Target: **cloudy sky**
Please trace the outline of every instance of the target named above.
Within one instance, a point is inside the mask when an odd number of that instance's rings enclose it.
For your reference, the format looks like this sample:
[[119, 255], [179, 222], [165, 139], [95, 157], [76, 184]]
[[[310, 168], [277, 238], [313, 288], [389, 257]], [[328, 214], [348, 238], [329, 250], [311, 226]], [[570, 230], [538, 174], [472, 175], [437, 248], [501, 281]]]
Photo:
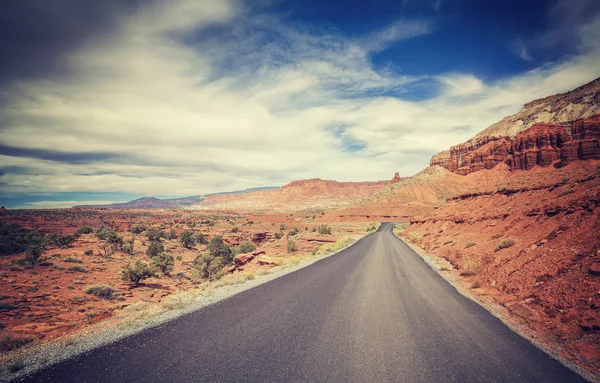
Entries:
[[78, 0], [3, 1], [0, 7], [0, 204], [10, 207], [68, 207], [75, 203], [128, 200], [142, 196], [184, 196], [288, 183], [292, 180], [315, 177], [345, 181], [390, 179], [395, 171], [409, 176], [427, 166], [431, 155], [468, 138], [534, 99], [572, 89], [600, 76], [600, 2], [596, 0], [492, 1], [468, 0], [184, 0], [156, 1], [128, 0], [85, 2]]

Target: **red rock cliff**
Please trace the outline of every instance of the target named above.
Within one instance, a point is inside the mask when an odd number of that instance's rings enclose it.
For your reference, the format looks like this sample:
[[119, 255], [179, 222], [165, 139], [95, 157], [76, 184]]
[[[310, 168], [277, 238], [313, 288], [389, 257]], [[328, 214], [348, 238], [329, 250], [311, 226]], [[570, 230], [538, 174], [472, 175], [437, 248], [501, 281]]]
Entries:
[[462, 144], [451, 147], [450, 152], [432, 157], [430, 165], [438, 165], [458, 174], [465, 175], [479, 170], [490, 169], [503, 162], [507, 164], [510, 169], [523, 169], [528, 170], [537, 165], [542, 166], [548, 166], [556, 162], [561, 166], [574, 161], [589, 159], [600, 159], [600, 113], [589, 118], [578, 120], [570, 124], [555, 124], [543, 123], [537, 124], [513, 137], [484, 137], [474, 139]]

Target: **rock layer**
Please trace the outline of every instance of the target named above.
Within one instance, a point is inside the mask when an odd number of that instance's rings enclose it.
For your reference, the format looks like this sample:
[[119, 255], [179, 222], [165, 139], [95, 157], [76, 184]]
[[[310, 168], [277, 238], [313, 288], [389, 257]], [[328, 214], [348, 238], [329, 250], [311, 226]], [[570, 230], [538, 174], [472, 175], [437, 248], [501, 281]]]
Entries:
[[431, 161], [431, 165], [441, 166], [455, 173], [463, 175], [485, 169], [490, 169], [501, 163], [506, 163], [511, 170], [518, 169], [528, 170], [537, 165], [544, 167], [552, 165], [563, 166], [574, 161], [590, 159], [600, 159], [600, 113], [588, 118], [575, 121], [570, 124], [556, 124], [544, 123], [536, 124], [529, 129], [518, 134], [514, 137], [487, 137], [475, 138], [465, 143], [451, 147], [450, 151], [433, 157]]

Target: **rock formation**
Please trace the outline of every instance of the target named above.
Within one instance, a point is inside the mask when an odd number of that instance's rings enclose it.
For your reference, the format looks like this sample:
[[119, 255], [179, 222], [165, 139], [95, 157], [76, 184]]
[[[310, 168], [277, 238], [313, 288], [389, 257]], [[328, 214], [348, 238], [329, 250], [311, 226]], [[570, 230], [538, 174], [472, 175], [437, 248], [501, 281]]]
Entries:
[[401, 179], [399, 175], [399, 172], [395, 172], [394, 176], [391, 182], [392, 183], [396, 183], [401, 181]]
[[475, 138], [465, 143], [451, 147], [450, 151], [433, 157], [430, 164], [443, 167], [455, 173], [463, 175], [485, 169], [490, 169], [501, 163], [506, 163], [511, 170], [516, 169], [528, 170], [537, 165], [544, 167], [554, 164], [562, 166], [574, 161], [600, 158], [600, 113], [591, 117], [575, 121], [569, 124], [557, 124], [543, 123], [537, 124], [513, 137], [487, 137]]
[[569, 92], [555, 95], [525, 104], [522, 110], [515, 114], [507, 117], [487, 128], [465, 143], [454, 146], [433, 156], [430, 166], [440, 166], [459, 174], [466, 174], [479, 170], [492, 168], [502, 162], [506, 162], [511, 168], [528, 169], [536, 165], [546, 166], [559, 159], [563, 164], [577, 159], [594, 158], [598, 152], [597, 128], [589, 127], [585, 124], [596, 124], [594, 115], [600, 113], [600, 78]]

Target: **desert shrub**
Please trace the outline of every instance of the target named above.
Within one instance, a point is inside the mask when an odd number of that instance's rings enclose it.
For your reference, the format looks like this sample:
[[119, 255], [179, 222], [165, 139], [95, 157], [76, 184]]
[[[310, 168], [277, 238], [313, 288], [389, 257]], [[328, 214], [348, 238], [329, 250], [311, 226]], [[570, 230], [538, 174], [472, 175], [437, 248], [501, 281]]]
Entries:
[[129, 240], [124, 241], [124, 243], [122, 249], [125, 253], [130, 255], [134, 255], [135, 251], [134, 250], [134, 239], [132, 238]]
[[331, 233], [331, 227], [327, 224], [321, 224], [317, 226], [317, 230], [319, 234], [324, 235], [330, 235]]
[[38, 245], [31, 245], [27, 247], [23, 260], [26, 264], [33, 266], [37, 263], [39, 258], [43, 252], [44, 250], [42, 246]]
[[287, 229], [286, 225], [283, 223], [281, 223], [280, 226], [280, 231], [283, 231]]
[[153, 273], [147, 263], [142, 262], [138, 260], [132, 268], [130, 264], [128, 264], [124, 267], [121, 272], [121, 277], [123, 281], [133, 283], [137, 285], [141, 281], [148, 278], [152, 277]]
[[205, 253], [196, 257], [193, 262], [200, 277], [205, 279], [214, 280], [220, 278], [222, 274], [221, 270], [224, 266], [224, 262], [223, 258], [219, 257], [215, 257], [209, 253]]
[[237, 233], [239, 230], [239, 228], [237, 227], [233, 227], [231, 230], [232, 233]]
[[17, 308], [19, 307], [9, 302], [6, 302], [0, 301], [0, 312], [5, 311], [11, 311]]
[[89, 234], [93, 233], [93, 228], [89, 226], [82, 226], [75, 232], [75, 236], [78, 237], [84, 234]]
[[223, 262], [227, 264], [230, 263], [233, 259], [234, 254], [230, 247], [224, 242], [221, 236], [215, 236], [208, 245], [208, 250], [212, 256], [216, 258], [218, 257], [222, 258]]
[[45, 234], [40, 231], [29, 230], [18, 225], [14, 224], [0, 226], [0, 256], [16, 254], [26, 251], [29, 246], [38, 246], [42, 248], [45, 248], [46, 241]]
[[146, 227], [145, 223], [139, 223], [141, 224], [132, 225], [129, 231], [135, 234], [140, 234], [146, 231], [147, 229], [147, 225]]
[[253, 251], [256, 250], [256, 246], [250, 241], [244, 241], [238, 246], [239, 252], [240, 253], [248, 253]]
[[195, 239], [193, 232], [189, 230], [185, 230], [181, 235], [180, 240], [181, 244], [186, 248], [190, 248], [195, 245], [196, 241], [196, 237]]
[[162, 243], [158, 241], [152, 241], [148, 247], [146, 251], [146, 255], [151, 258], [152, 258], [165, 251], [164, 247]]
[[73, 235], [63, 235], [65, 236], [55, 233], [54, 233], [46, 237], [46, 243], [55, 245], [55, 246], [60, 248], [67, 247], [71, 246], [71, 245], [75, 240], [75, 236]]
[[167, 236], [165, 232], [156, 228], [153, 227], [149, 229], [143, 234], [151, 241], [160, 241], [162, 237], [163, 238], [166, 238]]
[[93, 285], [86, 288], [85, 293], [92, 295], [94, 295], [100, 298], [107, 299], [113, 299], [114, 289], [109, 285], [103, 284], [99, 284], [97, 285]]
[[88, 255], [93, 255], [93, 250], [89, 249], [85, 251], [84, 254], [90, 256]]
[[75, 265], [70, 267], [66, 270], [73, 272], [81, 272], [86, 273], [87, 271], [87, 270], [84, 266], [80, 265]]
[[473, 242], [468, 242], [465, 247], [465, 248], [469, 248], [474, 246], [477, 244]]
[[247, 280], [251, 280], [255, 279], [255, 274], [253, 272], [249, 272], [245, 274], [244, 278]]
[[465, 276], [469, 276], [474, 275], [478, 272], [480, 267], [480, 263], [472, 258], [468, 257], [463, 261], [463, 263], [461, 267], [460, 275]]
[[21, 337], [19, 338], [6, 335], [2, 338], [0, 338], [0, 352], [4, 352], [13, 351], [33, 342], [35, 338], [31, 337]]
[[254, 223], [254, 221], [250, 220], [246, 222], [248, 223], [246, 224], [250, 225], [253, 225]]
[[278, 240], [282, 238], [283, 236], [283, 232], [281, 231], [277, 232], [274, 233], [274, 238]]
[[68, 256], [64, 261], [64, 262], [75, 263], [82, 263], [84, 262], [80, 259], [72, 256]]
[[516, 242], [515, 240], [511, 239], [506, 239], [501, 242], [498, 245], [495, 250], [497, 252], [503, 249], [513, 246]]
[[334, 252], [342, 249], [348, 246], [354, 242], [354, 240], [348, 236], [344, 236], [333, 244], [332, 249]]
[[557, 195], [560, 197], [574, 193], [575, 193], [575, 190], [573, 189], [567, 189], [562, 191]]
[[165, 275], [169, 275], [169, 274], [173, 269], [174, 264], [174, 260], [173, 256], [165, 252], [162, 252], [152, 258], [151, 266], [153, 270], [160, 272]]
[[196, 243], [205, 245], [209, 243], [208, 236], [202, 233], [198, 233], [196, 236], [195, 241], [196, 239]]
[[105, 241], [100, 246], [103, 253], [104, 253], [104, 257], [109, 257], [117, 251], [122, 249], [123, 243], [123, 238], [118, 235], [114, 230], [103, 228], [101, 228], [96, 231], [95, 236], [99, 239]]
[[287, 252], [290, 253], [297, 251], [297, 245], [295, 241], [294, 241], [290, 238], [289, 240], [288, 238], [287, 248]]
[[173, 239], [177, 239], [177, 234], [175, 230], [173, 229], [171, 229], [168, 236], [168, 239], [173, 240]]
[[476, 289], [481, 287], [481, 282], [478, 280], [477, 280], [472, 284], [471, 288]]
[[297, 227], [293, 227], [292, 230], [290, 230], [288, 234], [289, 236], [293, 236], [297, 235], [300, 231]]
[[423, 236], [420, 232], [411, 232], [410, 234], [409, 232], [408, 238], [411, 242], [416, 243], [421, 243]]
[[395, 225], [393, 231], [399, 234], [403, 233], [409, 226], [409, 224], [405, 222], [404, 223], [400, 223]]

